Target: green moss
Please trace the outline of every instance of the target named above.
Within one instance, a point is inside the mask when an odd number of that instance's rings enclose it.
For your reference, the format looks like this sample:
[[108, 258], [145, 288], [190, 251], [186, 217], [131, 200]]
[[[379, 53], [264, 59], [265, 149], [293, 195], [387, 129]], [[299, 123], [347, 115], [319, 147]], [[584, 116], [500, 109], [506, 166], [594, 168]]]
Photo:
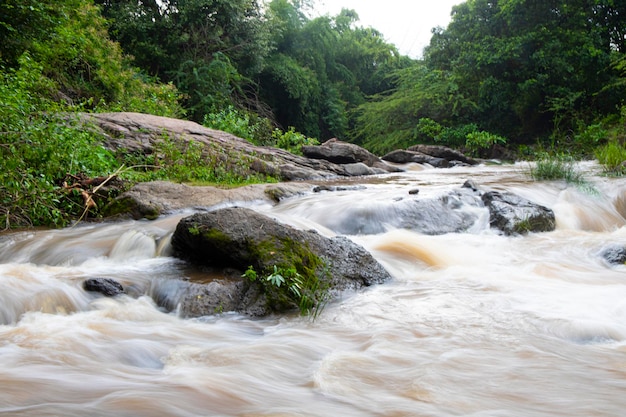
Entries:
[[[327, 300], [329, 287], [326, 263], [311, 251], [308, 245], [287, 237], [283, 237], [275, 240], [265, 240], [252, 245], [254, 262], [261, 271], [258, 275], [264, 277], [258, 281], [262, 286], [272, 310], [285, 310], [296, 306], [303, 315], [317, 315]], [[276, 281], [271, 279], [278, 274], [284, 278], [285, 285], [276, 285]]]
[[201, 226], [194, 225], [189, 229], [190, 234], [194, 235], [198, 235], [201, 233], [204, 238], [208, 241], [213, 242], [217, 246], [222, 245], [226, 246], [228, 244], [232, 241], [228, 235], [217, 229], [213, 228], [208, 229]]
[[156, 220], [161, 214], [158, 208], [154, 206], [141, 205], [137, 203], [137, 201], [129, 197], [121, 197], [123, 198], [118, 198], [110, 202], [103, 210], [103, 215], [106, 217], [112, 217], [128, 215], [136, 219], [144, 218], [150, 220]]

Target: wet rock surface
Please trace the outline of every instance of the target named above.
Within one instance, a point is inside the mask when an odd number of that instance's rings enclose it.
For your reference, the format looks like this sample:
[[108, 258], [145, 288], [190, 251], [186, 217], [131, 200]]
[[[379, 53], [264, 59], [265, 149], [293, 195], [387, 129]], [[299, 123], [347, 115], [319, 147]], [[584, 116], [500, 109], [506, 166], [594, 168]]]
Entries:
[[434, 145], [418, 144], [408, 148], [407, 151], [415, 152], [428, 155], [432, 157], [441, 158], [446, 160], [450, 162], [457, 161], [466, 164], [471, 165], [475, 165], [479, 162], [454, 149], [449, 148], [444, 146]]
[[108, 297], [113, 297], [125, 293], [123, 286], [115, 280], [108, 278], [101, 278], [92, 278], [86, 279], [83, 283], [83, 288], [87, 291], [96, 292]]
[[613, 245], [615, 246], [610, 246], [601, 250], [600, 255], [605, 261], [612, 265], [624, 265], [626, 262], [626, 247], [617, 245]]
[[554, 230], [556, 224], [554, 212], [548, 208], [532, 202], [512, 193], [504, 193], [493, 191], [482, 194], [482, 200], [490, 213], [490, 222], [491, 226], [501, 231], [506, 235], [523, 234], [530, 232], [546, 232]]

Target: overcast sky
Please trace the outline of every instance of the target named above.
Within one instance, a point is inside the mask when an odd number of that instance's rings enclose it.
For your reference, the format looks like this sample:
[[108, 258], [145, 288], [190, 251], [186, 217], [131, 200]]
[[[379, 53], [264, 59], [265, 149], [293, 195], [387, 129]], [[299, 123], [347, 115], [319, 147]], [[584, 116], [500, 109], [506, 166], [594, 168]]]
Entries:
[[338, 14], [342, 8], [354, 9], [360, 17], [359, 26], [372, 27], [380, 31], [385, 37], [388, 42], [397, 46], [400, 52], [413, 58], [421, 57], [423, 48], [428, 45], [431, 35], [431, 28], [438, 26], [446, 27], [450, 20], [450, 13], [453, 5], [462, 3], [462, 0], [316, 0], [314, 16], [329, 14], [333, 16]]

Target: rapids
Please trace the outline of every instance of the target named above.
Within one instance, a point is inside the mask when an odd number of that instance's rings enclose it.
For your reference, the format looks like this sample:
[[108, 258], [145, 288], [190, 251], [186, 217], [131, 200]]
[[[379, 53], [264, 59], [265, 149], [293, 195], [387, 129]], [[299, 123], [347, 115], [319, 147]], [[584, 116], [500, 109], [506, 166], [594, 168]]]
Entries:
[[[202, 279], [169, 254], [169, 238], [178, 220], [189, 213], [178, 213], [158, 220], [79, 226], [62, 230], [13, 232], [0, 237], [0, 416], [106, 416], [129, 417], [204, 416], [347, 416], [624, 416], [626, 400], [626, 265], [610, 266], [599, 253], [611, 245], [626, 246], [626, 180], [605, 178], [593, 163], [583, 163], [589, 185], [580, 188], [560, 182], [535, 183], [528, 180], [526, 164], [435, 170], [413, 165], [406, 173], [361, 179], [338, 191], [313, 193], [271, 206], [259, 203], [251, 207], [293, 225], [332, 236], [346, 222], [360, 222], [364, 233], [348, 236], [369, 250], [391, 273], [394, 281], [346, 295], [328, 305], [315, 320], [297, 316], [252, 319], [232, 313], [192, 319], [180, 319], [175, 309], [179, 278]], [[466, 179], [495, 190], [507, 190], [554, 209], [558, 228], [553, 232], [506, 238], [489, 229], [487, 209], [460, 202], [460, 209], [474, 220], [464, 233], [433, 234], [399, 227], [390, 204], [411, 198], [426, 199], [459, 187]], [[112, 277], [129, 289], [129, 294], [115, 299], [99, 298], [82, 290], [81, 281], [92, 276]], [[420, 189], [417, 196], [407, 194], [411, 189]]]

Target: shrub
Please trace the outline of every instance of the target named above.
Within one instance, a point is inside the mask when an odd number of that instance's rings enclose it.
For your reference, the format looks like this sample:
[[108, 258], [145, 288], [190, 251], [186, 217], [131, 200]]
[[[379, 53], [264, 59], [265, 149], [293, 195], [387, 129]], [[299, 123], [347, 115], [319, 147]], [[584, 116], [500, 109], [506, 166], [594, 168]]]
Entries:
[[430, 143], [439, 139], [437, 139], [444, 129], [439, 123], [432, 119], [428, 118], [420, 118], [415, 128], [415, 132], [414, 136], [416, 140], [421, 143]]
[[296, 131], [294, 127], [290, 127], [287, 131], [283, 131], [277, 128], [272, 129], [270, 121], [237, 109], [232, 106], [228, 107], [218, 112], [205, 115], [203, 125], [215, 129], [224, 131], [247, 140], [254, 144], [261, 146], [272, 146], [287, 150], [292, 153], [297, 154], [301, 154], [301, 147], [304, 145], [316, 145], [320, 143], [316, 140]]
[[272, 134], [272, 138], [274, 139], [275, 146], [288, 151], [294, 154], [302, 154], [302, 146], [307, 145], [318, 145], [319, 143], [316, 139], [308, 137], [301, 133], [295, 131], [295, 127], [290, 127], [289, 130], [284, 132], [276, 128]]
[[472, 123], [453, 127], [444, 128], [440, 134], [435, 140], [440, 143], [446, 146], [457, 148], [459, 148], [465, 145], [468, 135], [479, 130], [476, 124]]
[[507, 142], [506, 138], [493, 134], [489, 132], [484, 131], [467, 133], [465, 147], [474, 154], [477, 155], [483, 150], [491, 149], [494, 145], [498, 144], [503, 145]]
[[114, 171], [116, 164], [113, 155], [101, 146], [94, 135], [69, 119], [62, 111], [75, 109], [47, 99], [41, 92], [53, 88], [54, 83], [42, 75], [43, 67], [33, 61], [27, 53], [20, 58], [18, 69], [4, 73], [0, 72], [0, 157], [3, 162], [3, 168], [0, 172], [0, 221], [6, 228], [16, 226], [64, 226], [73, 217], [77, 217], [84, 211], [80, 195], [64, 188], [62, 182], [68, 174], [84, 173], [90, 176], [102, 176]]

